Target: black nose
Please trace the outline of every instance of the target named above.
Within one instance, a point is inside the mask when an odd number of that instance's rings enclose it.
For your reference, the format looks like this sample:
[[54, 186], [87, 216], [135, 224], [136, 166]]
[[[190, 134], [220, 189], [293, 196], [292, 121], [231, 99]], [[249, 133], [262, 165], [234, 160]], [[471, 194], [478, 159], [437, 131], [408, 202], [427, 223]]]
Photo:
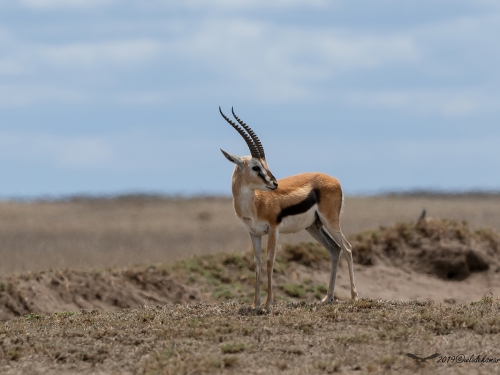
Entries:
[[278, 187], [278, 183], [277, 182], [273, 182], [273, 183], [276, 189]]

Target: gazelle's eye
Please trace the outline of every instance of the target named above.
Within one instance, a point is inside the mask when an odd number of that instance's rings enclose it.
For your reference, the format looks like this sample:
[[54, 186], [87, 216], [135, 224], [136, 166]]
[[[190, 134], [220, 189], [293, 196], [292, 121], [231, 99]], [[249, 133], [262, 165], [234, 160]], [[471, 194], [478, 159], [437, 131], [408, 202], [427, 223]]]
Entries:
[[260, 167], [259, 166], [255, 166], [251, 168], [253, 169], [251, 170], [255, 170], [253, 171], [259, 172], [260, 171]]

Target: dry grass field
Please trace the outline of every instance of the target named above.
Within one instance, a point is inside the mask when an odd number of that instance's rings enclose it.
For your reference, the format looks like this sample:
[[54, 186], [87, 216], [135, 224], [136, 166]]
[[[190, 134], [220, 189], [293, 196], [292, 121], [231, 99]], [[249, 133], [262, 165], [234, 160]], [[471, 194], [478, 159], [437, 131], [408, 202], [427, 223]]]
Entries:
[[[472, 196], [399, 196], [346, 198], [343, 228], [353, 246], [356, 279], [361, 301], [350, 302], [347, 267], [342, 259], [338, 272], [334, 305], [318, 303], [326, 291], [329, 268], [328, 253], [304, 234], [284, 236], [277, 255], [274, 279], [276, 305], [269, 311], [248, 308], [253, 295], [253, 262], [248, 235], [235, 218], [230, 199], [218, 198], [177, 199], [141, 196], [106, 199], [0, 203], [0, 374], [254, 374], [387, 374], [476, 374], [500, 372], [500, 240], [500, 195]], [[425, 363], [407, 357], [407, 352], [422, 357], [439, 354]], [[423, 207], [430, 218], [416, 223]]]
[[[49, 316], [32, 314], [0, 325], [0, 336], [3, 351], [0, 351], [0, 370], [2, 374], [142, 374], [146, 375], [171, 374], [465, 374], [492, 374], [500, 372], [499, 354], [500, 302], [485, 298], [475, 303], [464, 305], [443, 305], [421, 302], [393, 302], [366, 300], [324, 305], [316, 303], [280, 303], [269, 313], [253, 311], [238, 303], [200, 304], [149, 307], [112, 313], [93, 311], [55, 313]], [[438, 357], [421, 364], [407, 356], [408, 352], [423, 358], [438, 353]], [[464, 361], [479, 358], [479, 363]]]
[[[206, 198], [180, 199], [143, 196], [129, 196], [110, 199], [75, 199], [64, 201], [15, 202], [0, 202], [0, 274], [10, 274], [19, 272], [52, 269], [70, 268], [91, 270], [115, 266], [127, 266], [171, 261], [196, 255], [249, 250], [250, 244], [249, 236], [236, 217], [229, 198]], [[500, 195], [454, 196], [346, 197], [342, 223], [344, 234], [349, 235], [365, 230], [418, 218], [422, 209], [426, 208], [429, 216], [468, 221], [473, 228], [484, 227], [500, 229]], [[303, 231], [297, 234], [281, 236], [281, 243], [291, 242], [310, 241], [309, 235]]]

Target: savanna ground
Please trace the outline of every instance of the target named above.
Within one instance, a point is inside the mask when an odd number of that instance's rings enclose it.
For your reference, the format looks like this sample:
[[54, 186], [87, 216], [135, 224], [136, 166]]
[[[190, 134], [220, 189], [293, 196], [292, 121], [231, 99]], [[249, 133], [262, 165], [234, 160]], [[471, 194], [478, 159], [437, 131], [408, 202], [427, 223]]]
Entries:
[[[328, 254], [304, 234], [282, 236], [275, 269], [275, 305], [270, 312], [248, 308], [253, 295], [253, 263], [248, 235], [236, 220], [229, 198], [180, 199], [140, 196], [109, 199], [73, 199], [62, 201], [0, 202], [0, 346], [0, 374], [79, 373], [128, 374], [253, 373], [358, 373], [499, 373], [500, 365], [483, 361], [500, 359], [500, 326], [500, 272], [500, 195], [347, 197], [342, 222], [343, 229], [353, 245], [357, 286], [361, 301], [348, 301], [349, 277], [342, 258], [336, 285], [337, 303], [324, 305], [317, 301], [325, 294], [329, 270]], [[423, 357], [436, 353], [441, 355], [422, 364], [405, 356], [408, 352]], [[416, 222], [424, 207], [431, 218]], [[472, 355], [484, 363], [468, 363]]]

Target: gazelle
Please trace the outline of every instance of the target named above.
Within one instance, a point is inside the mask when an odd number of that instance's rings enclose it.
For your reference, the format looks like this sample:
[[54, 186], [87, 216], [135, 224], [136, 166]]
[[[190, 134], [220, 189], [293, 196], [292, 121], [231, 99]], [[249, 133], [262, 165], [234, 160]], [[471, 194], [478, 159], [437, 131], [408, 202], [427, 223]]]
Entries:
[[267, 270], [268, 292], [265, 306], [268, 310], [273, 302], [272, 276], [279, 233], [294, 233], [304, 229], [328, 250], [331, 258], [331, 271], [327, 295], [321, 300], [325, 302], [334, 301], [334, 289], [338, 263], [341, 248], [347, 259], [350, 278], [351, 296], [355, 301], [358, 297], [355, 285], [351, 246], [342, 233], [340, 225], [340, 217], [343, 201], [343, 195], [339, 181], [335, 178], [321, 173], [303, 173], [281, 179], [277, 181], [269, 169], [262, 144], [254, 131], [232, 112], [239, 125], [235, 123], [225, 115], [219, 106], [220, 115], [243, 137], [249, 148], [251, 156], [238, 157], [221, 150], [225, 157], [235, 165], [232, 177], [232, 191], [234, 208], [237, 215], [248, 229], [253, 245], [255, 266], [255, 295], [252, 308], [260, 307], [260, 278], [262, 265], [261, 256], [261, 239], [263, 235], [268, 234], [267, 259]]

